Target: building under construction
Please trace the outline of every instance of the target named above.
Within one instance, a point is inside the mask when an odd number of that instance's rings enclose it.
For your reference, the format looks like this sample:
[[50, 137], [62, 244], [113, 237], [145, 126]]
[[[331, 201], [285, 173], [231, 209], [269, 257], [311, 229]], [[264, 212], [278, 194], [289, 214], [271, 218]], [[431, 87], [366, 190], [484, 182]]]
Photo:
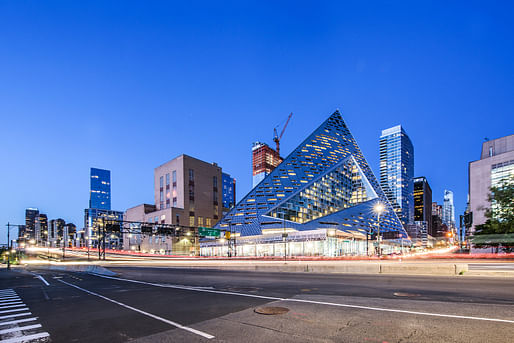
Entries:
[[289, 122], [292, 116], [292, 113], [290, 113], [279, 136], [276, 127], [274, 129], [274, 137], [273, 139], [276, 144], [276, 149], [274, 149], [265, 143], [259, 142], [255, 142], [252, 147], [252, 172], [253, 176], [252, 183], [253, 188], [257, 185], [279, 165], [284, 160], [280, 155], [280, 141]]

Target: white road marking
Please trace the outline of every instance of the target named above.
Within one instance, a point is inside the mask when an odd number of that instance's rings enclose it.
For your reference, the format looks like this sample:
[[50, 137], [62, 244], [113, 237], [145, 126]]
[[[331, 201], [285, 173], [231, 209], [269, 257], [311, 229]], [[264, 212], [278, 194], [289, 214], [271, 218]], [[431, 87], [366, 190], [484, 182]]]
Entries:
[[17, 307], [26, 306], [25, 304], [21, 303], [20, 303], [16, 305], [0, 306], [0, 309], [4, 309]]
[[13, 332], [17, 332], [21, 331], [34, 329], [42, 327], [42, 325], [40, 324], [33, 324], [35, 325], [31, 325], [25, 326], [12, 328], [8, 329], [0, 330], [0, 334], [10, 333]]
[[18, 295], [14, 292], [10, 292], [8, 293], [4, 293], [0, 294], [0, 298], [1, 297], [15, 296]]
[[15, 317], [30, 315], [32, 315], [32, 313], [30, 312], [25, 312], [27, 313], [15, 314], [8, 315], [2, 316], [0, 316], [0, 319], [5, 319]]
[[501, 322], [514, 324], [514, 320], [480, 317], [445, 314], [425, 312], [411, 311], [396, 309], [381, 308], [357, 305], [343, 304], [300, 299], [274, 297], [223, 291], [212, 290], [208, 289], [194, 287], [152, 283], [141, 281], [114, 277], [91, 273], [90, 274], [99, 277], [129, 282], [144, 284], [159, 287], [181, 289], [202, 292], [249, 297], [266, 299], [278, 301], [284, 301], [308, 303], [315, 304], [351, 308], [377, 311], [401, 313], [449, 318], [466, 319], [484, 321]]
[[10, 325], [15, 324], [22, 323], [30, 321], [33, 321], [37, 319], [37, 317], [33, 317], [31, 318], [16, 320], [15, 320], [4, 322], [0, 322], [0, 326]]
[[22, 303], [21, 299], [16, 299], [16, 300], [0, 301], [0, 306], [15, 304], [17, 304]]
[[209, 334], [180, 324], [152, 314], [133, 307], [101, 295], [67, 282], [60, 279], [56, 280], [60, 282], [68, 285], [75, 288], [92, 295], [99, 297], [103, 299], [119, 305], [126, 308], [155, 319], [163, 322], [192, 333], [196, 334], [205, 338], [210, 339], [214, 338], [214, 336]]
[[40, 275], [35, 273], [30, 273], [32, 274], [38, 278], [47, 286], [51, 285]]
[[13, 309], [2, 311], [0, 311], [0, 314], [12, 312], [23, 311], [28, 310], [28, 308], [22, 308], [20, 309]]
[[29, 335], [16, 337], [0, 341], [3, 343], [10, 343], [27, 342], [33, 340], [45, 338], [50, 336], [49, 333], [45, 332], [36, 334]]
[[17, 299], [21, 299], [17, 296], [11, 296], [13, 297], [8, 297], [0, 298], [0, 301], [5, 301], [3, 300], [8, 301], [6, 300], [11, 301]]

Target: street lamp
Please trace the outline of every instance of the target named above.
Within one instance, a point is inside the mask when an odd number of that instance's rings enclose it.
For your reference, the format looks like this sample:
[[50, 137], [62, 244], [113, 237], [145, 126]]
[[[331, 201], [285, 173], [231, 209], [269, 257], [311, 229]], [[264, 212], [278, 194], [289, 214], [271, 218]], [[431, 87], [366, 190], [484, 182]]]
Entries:
[[385, 209], [384, 205], [380, 202], [377, 202], [374, 206], [373, 210], [377, 215], [377, 249], [378, 249], [377, 254], [380, 258], [381, 253], [380, 246], [380, 217], [382, 213]]

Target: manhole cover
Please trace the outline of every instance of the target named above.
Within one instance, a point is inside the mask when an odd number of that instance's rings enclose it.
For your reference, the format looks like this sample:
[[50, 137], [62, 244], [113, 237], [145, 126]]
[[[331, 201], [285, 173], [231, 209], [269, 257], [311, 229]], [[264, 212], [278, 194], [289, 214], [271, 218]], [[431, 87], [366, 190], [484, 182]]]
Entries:
[[275, 315], [287, 313], [289, 310], [288, 308], [282, 307], [259, 307], [254, 310], [255, 313], [266, 315]]
[[408, 293], [404, 292], [397, 292], [393, 293], [394, 296], [401, 297], [416, 297], [421, 295], [418, 294]]

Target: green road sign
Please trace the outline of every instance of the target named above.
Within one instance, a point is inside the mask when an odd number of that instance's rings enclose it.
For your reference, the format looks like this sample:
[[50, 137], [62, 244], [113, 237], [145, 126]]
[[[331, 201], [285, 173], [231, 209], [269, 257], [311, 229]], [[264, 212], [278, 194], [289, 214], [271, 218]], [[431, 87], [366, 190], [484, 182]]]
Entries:
[[219, 237], [220, 235], [220, 230], [218, 229], [202, 227], [200, 227], [199, 226], [198, 231], [199, 236], [210, 237]]

